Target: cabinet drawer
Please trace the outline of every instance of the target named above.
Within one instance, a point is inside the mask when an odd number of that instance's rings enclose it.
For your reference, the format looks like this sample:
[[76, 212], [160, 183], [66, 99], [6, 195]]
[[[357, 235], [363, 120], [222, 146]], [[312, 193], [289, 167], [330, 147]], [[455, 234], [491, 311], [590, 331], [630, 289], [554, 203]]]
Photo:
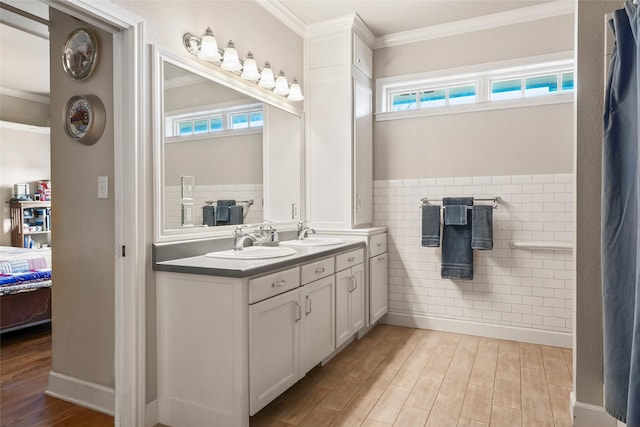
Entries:
[[300, 284], [299, 267], [295, 267], [290, 269], [267, 275], [255, 278], [249, 280], [249, 303], [251, 304], [282, 293], [298, 287]]
[[301, 281], [303, 285], [311, 282], [328, 276], [334, 273], [335, 269], [334, 257], [330, 257], [319, 261], [304, 265], [301, 268]]
[[359, 249], [342, 254], [336, 256], [336, 271], [340, 271], [350, 267], [354, 266], [363, 262], [364, 258], [364, 249]]
[[369, 257], [373, 257], [381, 254], [387, 252], [387, 233], [383, 233], [376, 235], [372, 236], [370, 240], [369, 251]]

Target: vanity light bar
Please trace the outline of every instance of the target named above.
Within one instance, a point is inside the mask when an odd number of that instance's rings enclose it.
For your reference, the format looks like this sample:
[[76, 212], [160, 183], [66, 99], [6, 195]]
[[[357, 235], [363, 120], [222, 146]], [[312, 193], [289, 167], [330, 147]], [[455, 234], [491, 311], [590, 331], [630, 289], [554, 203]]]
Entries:
[[224, 51], [219, 48], [213, 32], [209, 26], [201, 37], [188, 33], [183, 34], [183, 44], [188, 52], [199, 58], [218, 65], [224, 70], [238, 74], [242, 78], [268, 90], [272, 90], [274, 94], [284, 97], [291, 101], [300, 101], [304, 99], [300, 86], [295, 78], [289, 84], [282, 70], [275, 80], [268, 60], [262, 70], [258, 69], [253, 55], [250, 51], [244, 60], [240, 60], [233, 41], [229, 41]]

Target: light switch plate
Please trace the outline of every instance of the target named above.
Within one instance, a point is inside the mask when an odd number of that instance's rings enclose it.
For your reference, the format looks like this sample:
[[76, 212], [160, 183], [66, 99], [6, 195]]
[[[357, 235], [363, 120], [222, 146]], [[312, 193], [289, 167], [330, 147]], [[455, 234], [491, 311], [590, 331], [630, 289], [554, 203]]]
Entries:
[[108, 177], [106, 176], [99, 176], [98, 179], [98, 198], [100, 199], [104, 199], [108, 198]]

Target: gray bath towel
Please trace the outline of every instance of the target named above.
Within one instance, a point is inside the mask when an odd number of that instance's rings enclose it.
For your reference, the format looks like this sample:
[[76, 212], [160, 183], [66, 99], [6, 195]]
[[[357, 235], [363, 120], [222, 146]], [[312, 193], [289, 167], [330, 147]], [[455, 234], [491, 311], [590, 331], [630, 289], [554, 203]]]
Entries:
[[243, 206], [239, 205], [234, 205], [236, 206], [231, 206], [227, 209], [229, 209], [229, 224], [232, 225], [236, 225], [243, 224]]
[[[471, 218], [467, 218], [467, 225], [444, 225], [443, 230], [442, 255], [441, 276], [443, 278], [454, 279], [473, 280], [473, 254], [471, 246]], [[443, 198], [443, 206], [458, 205], [473, 206], [473, 198], [469, 197], [467, 198]], [[471, 216], [471, 211], [465, 209], [466, 215]]]
[[449, 205], [445, 207], [444, 218], [444, 225], [467, 225], [467, 205]]
[[421, 243], [423, 247], [440, 247], [440, 206], [422, 204], [422, 226]]
[[207, 206], [203, 206], [203, 225], [212, 226], [216, 225], [215, 224], [215, 207], [210, 205], [205, 205]]
[[471, 245], [472, 249], [489, 250], [493, 248], [493, 206], [481, 206], [477, 205], [472, 207], [472, 232]]
[[230, 218], [230, 212], [229, 207], [236, 205], [236, 200], [218, 200], [216, 203], [216, 225], [225, 225], [229, 224]]

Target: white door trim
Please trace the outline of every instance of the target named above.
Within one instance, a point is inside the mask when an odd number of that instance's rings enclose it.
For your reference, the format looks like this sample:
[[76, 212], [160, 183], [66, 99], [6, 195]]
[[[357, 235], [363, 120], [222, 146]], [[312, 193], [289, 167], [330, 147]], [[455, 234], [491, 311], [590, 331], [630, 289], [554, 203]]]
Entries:
[[145, 65], [142, 18], [110, 2], [98, 2], [91, 0], [40, 0], [52, 7], [114, 34], [113, 44], [114, 58], [114, 183], [116, 251], [115, 274], [115, 426], [127, 427], [144, 426], [145, 420], [145, 266], [146, 261], [144, 223], [146, 215], [144, 203], [145, 157], [144, 73]]

